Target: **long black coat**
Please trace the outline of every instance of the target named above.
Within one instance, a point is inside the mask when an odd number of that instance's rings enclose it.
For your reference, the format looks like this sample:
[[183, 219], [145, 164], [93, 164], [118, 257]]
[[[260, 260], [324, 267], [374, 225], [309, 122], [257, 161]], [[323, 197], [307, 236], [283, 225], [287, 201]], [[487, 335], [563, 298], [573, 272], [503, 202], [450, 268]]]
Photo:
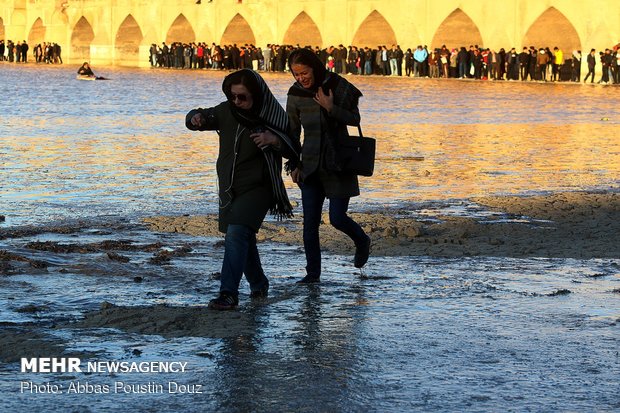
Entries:
[[[229, 103], [225, 102], [213, 108], [204, 109], [200, 108], [190, 111], [186, 116], [186, 127], [192, 130], [219, 130], [219, 152], [216, 167], [218, 177], [220, 202], [219, 217], [219, 231], [225, 232], [229, 224], [237, 224], [249, 226], [257, 233], [272, 203], [273, 192], [269, 174], [263, 152], [256, 145], [250, 137], [250, 131], [241, 125], [232, 114]], [[197, 113], [201, 113], [207, 123], [199, 128], [192, 125], [190, 119]]]

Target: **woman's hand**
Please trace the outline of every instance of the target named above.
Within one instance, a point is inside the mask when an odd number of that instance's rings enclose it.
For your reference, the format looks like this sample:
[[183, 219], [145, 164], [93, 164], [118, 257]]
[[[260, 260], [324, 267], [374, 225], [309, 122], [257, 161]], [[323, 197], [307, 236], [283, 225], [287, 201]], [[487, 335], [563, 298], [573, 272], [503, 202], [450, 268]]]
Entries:
[[295, 168], [291, 173], [291, 177], [293, 181], [293, 182], [298, 184], [302, 182], [303, 182], [303, 176], [302, 172], [300, 168]]
[[190, 120], [191, 124], [194, 126], [199, 127], [203, 126], [204, 122], [204, 118], [201, 113], [196, 113]]
[[267, 147], [272, 146], [277, 149], [281, 148], [280, 147], [280, 139], [273, 133], [269, 129], [262, 132], [254, 133], [250, 134], [250, 138], [252, 138], [255, 144], [262, 150], [266, 149]]
[[327, 96], [323, 91], [321, 87], [319, 87], [318, 91], [314, 98], [314, 99], [318, 104], [329, 112], [332, 110], [334, 105], [333, 100], [333, 96], [332, 92], [329, 88]]

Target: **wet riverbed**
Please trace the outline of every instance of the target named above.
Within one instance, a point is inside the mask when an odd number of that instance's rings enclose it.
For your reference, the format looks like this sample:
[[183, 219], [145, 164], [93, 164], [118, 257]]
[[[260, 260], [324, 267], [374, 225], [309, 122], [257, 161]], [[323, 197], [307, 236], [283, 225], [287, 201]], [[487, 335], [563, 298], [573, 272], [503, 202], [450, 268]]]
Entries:
[[[324, 283], [313, 288], [293, 284], [304, 273], [300, 246], [265, 242], [259, 246], [272, 287], [268, 300], [252, 302], [243, 283], [240, 312], [215, 316], [204, 307], [220, 286], [217, 277], [223, 252], [220, 238], [151, 232], [139, 223], [141, 216], [215, 212], [215, 138], [210, 134], [184, 130], [184, 115], [191, 107], [212, 105], [220, 101], [222, 73], [94, 68], [111, 81], [79, 82], [70, 68], [1, 65], [2, 82], [14, 89], [6, 95], [0, 127], [0, 214], [7, 216], [0, 249], [31, 260], [9, 262], [0, 275], [0, 331], [3, 347], [24, 346], [3, 351], [0, 386], [2, 411], [62, 411], [373, 411], [377, 412], [426, 411], [615, 411], [620, 409], [620, 259], [575, 259], [483, 257], [446, 258], [425, 256], [372, 257], [362, 275], [353, 269], [347, 254], [326, 254]], [[478, 195], [540, 193], [564, 190], [617, 190], [620, 170], [617, 87], [370, 78], [353, 78], [364, 94], [362, 109], [364, 132], [380, 140], [376, 176], [363, 180], [364, 195], [353, 203], [354, 210], [407, 209], [433, 221], [438, 215], [487, 216], [467, 199]], [[17, 359], [22, 356], [54, 357], [66, 354], [92, 361], [187, 361], [186, 373], [21, 373]], [[268, 75], [266, 80], [283, 103], [291, 78], [285, 75]], [[71, 394], [69, 388], [93, 389], [109, 390], [103, 394]], [[292, 199], [299, 201], [299, 192], [289, 184]], [[56, 386], [63, 394], [52, 394], [45, 385]]]

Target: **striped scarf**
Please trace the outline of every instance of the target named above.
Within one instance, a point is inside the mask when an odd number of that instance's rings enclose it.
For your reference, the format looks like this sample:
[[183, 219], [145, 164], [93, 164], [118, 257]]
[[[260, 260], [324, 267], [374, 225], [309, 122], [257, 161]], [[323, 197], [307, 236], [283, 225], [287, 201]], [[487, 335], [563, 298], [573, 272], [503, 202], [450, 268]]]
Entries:
[[[298, 152], [288, 135], [289, 127], [289, 120], [288, 115], [273, 95], [262, 77], [255, 71], [248, 69], [241, 69], [247, 73], [251, 73], [259, 87], [261, 94], [260, 98], [255, 99], [255, 104], [260, 104], [260, 110], [251, 112], [239, 110], [231, 103], [232, 113], [241, 124], [251, 129], [258, 127], [263, 127], [271, 131], [279, 137], [282, 145], [287, 145], [298, 158]], [[270, 208], [270, 213], [280, 220], [284, 218], [293, 216], [292, 209], [281, 174], [281, 155], [270, 148], [266, 148], [263, 152], [270, 175], [273, 195], [273, 202]]]

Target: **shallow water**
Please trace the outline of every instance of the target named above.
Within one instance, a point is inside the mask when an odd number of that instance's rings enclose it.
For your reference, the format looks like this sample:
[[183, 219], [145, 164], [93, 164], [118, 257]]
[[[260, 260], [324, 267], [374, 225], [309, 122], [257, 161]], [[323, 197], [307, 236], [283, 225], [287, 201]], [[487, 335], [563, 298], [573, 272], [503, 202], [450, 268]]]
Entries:
[[[220, 84], [225, 73], [102, 68], [97, 71], [112, 81], [76, 81], [70, 67], [13, 66], [1, 65], [2, 82], [12, 93], [5, 93], [0, 133], [1, 212], [11, 224], [38, 223], [58, 218], [110, 215], [132, 216], [156, 213], [214, 211], [216, 139], [214, 133], [195, 133], [184, 128], [184, 115], [193, 107], [216, 105], [222, 98]], [[407, 204], [412, 202], [461, 199], [477, 195], [618, 187], [620, 172], [620, 140], [618, 136], [620, 97], [617, 87], [565, 84], [557, 85], [490, 82], [368, 78], [352, 78], [365, 94], [361, 104], [364, 133], [378, 139], [376, 175], [362, 180], [364, 196], [353, 201], [363, 207]], [[282, 104], [292, 79], [288, 74], [270, 74], [265, 77]], [[299, 200], [299, 191], [288, 181], [292, 199]]]
[[[0, 410], [5, 411], [112, 411], [293, 411], [297, 412], [508, 411], [620, 411], [620, 259], [522, 259], [494, 258], [372, 257], [362, 277], [352, 269], [349, 256], [325, 255], [323, 284], [312, 288], [293, 284], [303, 273], [303, 260], [298, 247], [261, 242], [261, 257], [272, 286], [268, 302], [250, 303], [243, 283], [240, 312], [250, 319], [253, 331], [224, 338], [200, 337], [167, 338], [112, 329], [77, 329], [65, 325], [106, 302], [127, 306], [164, 304], [200, 308], [217, 292], [222, 252], [217, 238], [151, 233], [135, 223], [144, 215], [215, 212], [215, 136], [188, 131], [182, 126], [187, 109], [218, 103], [223, 73], [100, 68], [97, 73], [113, 80], [98, 82], [74, 81], [73, 68], [0, 65], [1, 81], [13, 91], [5, 94], [0, 127], [0, 214], [6, 215], [5, 228], [23, 224], [43, 226], [59, 220], [84, 220], [84, 230], [67, 234], [43, 233], [33, 236], [0, 240], [0, 248], [48, 262], [48, 269], [21, 268], [0, 279], [0, 329], [9, 331], [33, 324], [52, 336], [68, 342], [67, 351], [92, 353], [95, 360], [188, 361], [188, 374], [20, 374], [18, 364], [1, 364]], [[362, 113], [365, 134], [378, 138], [379, 155], [375, 177], [363, 180], [364, 194], [352, 205], [355, 210], [395, 206], [417, 211], [428, 220], [441, 213], [484, 218], [486, 212], [464, 200], [475, 195], [619, 188], [618, 89], [613, 87], [369, 78], [354, 78], [364, 93]], [[143, 384], [151, 382], [202, 385], [202, 394], [156, 394], [60, 395], [19, 393], [20, 381], [66, 385], [77, 380], [102, 385], [122, 381]], [[104, 252], [60, 253], [27, 249], [28, 242], [43, 241], [84, 245], [109, 240], [131, 240], [138, 244], [162, 243], [162, 250], [190, 246], [192, 252], [161, 266], [151, 263], [152, 251], [120, 251], [130, 262], [111, 261]], [[291, 77], [273, 74], [265, 78], [283, 103]], [[292, 199], [299, 200], [299, 193], [289, 184]], [[40, 311], [23, 311], [29, 304]]]

